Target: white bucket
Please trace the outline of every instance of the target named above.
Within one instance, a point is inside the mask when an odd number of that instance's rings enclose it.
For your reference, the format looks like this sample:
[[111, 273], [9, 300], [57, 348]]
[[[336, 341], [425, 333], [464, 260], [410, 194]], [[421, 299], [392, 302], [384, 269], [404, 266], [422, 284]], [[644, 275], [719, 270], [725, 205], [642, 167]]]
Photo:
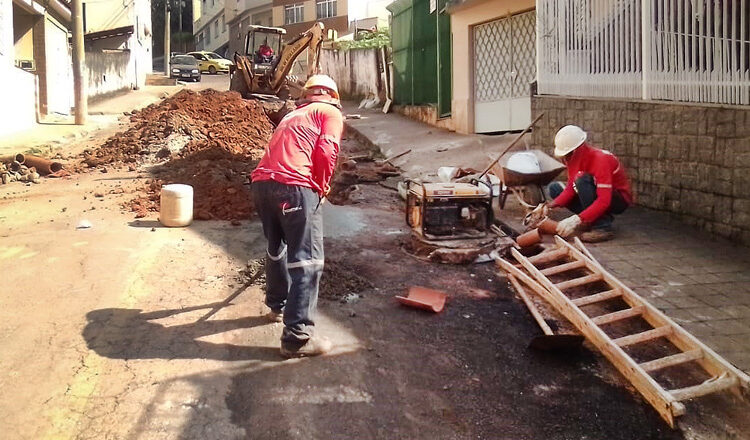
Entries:
[[189, 225], [192, 221], [193, 217], [193, 186], [182, 184], [170, 184], [162, 186], [160, 197], [160, 213], [159, 220], [164, 226], [171, 227], [181, 227]]

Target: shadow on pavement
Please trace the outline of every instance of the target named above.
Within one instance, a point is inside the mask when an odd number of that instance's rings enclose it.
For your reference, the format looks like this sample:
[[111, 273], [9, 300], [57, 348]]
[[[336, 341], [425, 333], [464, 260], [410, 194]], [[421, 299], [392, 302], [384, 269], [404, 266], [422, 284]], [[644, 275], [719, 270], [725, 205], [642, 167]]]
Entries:
[[144, 312], [139, 309], [122, 309], [114, 308], [95, 310], [87, 314], [87, 323], [83, 331], [83, 336], [89, 348], [101, 356], [117, 359], [151, 359], [155, 358], [172, 359], [210, 359], [231, 361], [244, 360], [281, 361], [277, 347], [266, 347], [240, 346], [230, 344], [208, 342], [197, 339], [203, 337], [238, 329], [249, 328], [269, 324], [263, 317], [249, 317], [225, 320], [200, 321], [166, 326], [152, 321], [169, 317], [181, 313], [214, 307], [222, 303], [152, 312]]

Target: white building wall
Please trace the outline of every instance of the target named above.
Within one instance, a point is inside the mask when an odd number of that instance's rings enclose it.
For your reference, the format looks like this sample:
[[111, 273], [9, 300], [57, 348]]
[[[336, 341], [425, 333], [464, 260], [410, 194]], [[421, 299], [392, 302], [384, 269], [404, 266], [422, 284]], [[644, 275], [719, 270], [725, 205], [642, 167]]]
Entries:
[[193, 25], [195, 42], [197, 50], [201, 50], [216, 51], [223, 46], [227, 45], [229, 37], [229, 28], [226, 24], [227, 18], [225, 15], [225, 0], [201, 0], [200, 5], [200, 12], [196, 15], [197, 19]]
[[13, 22], [13, 11], [12, 0], [0, 0], [0, 80], [0, 94], [5, 104], [0, 106], [0, 137], [30, 128], [34, 125], [36, 112], [35, 103], [36, 90], [35, 83], [36, 76], [14, 67]]

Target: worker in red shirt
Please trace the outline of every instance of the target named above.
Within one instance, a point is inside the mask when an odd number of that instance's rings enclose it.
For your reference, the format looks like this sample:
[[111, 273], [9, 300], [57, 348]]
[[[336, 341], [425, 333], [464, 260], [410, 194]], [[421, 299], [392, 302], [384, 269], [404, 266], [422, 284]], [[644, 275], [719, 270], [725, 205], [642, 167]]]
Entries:
[[251, 175], [253, 201], [262, 223], [264, 234], [268, 242], [266, 264], [266, 304], [271, 310], [267, 316], [272, 321], [285, 323], [281, 338], [281, 353], [285, 358], [322, 355], [331, 349], [332, 343], [326, 338], [313, 334], [314, 320], [318, 296], [318, 288], [324, 265], [322, 202], [330, 189], [330, 183], [336, 162], [343, 130], [343, 120], [336, 83], [327, 75], [313, 75], [305, 84], [303, 97], [297, 108], [286, 115], [278, 125], [260, 162]]
[[594, 242], [609, 240], [614, 236], [612, 225], [615, 214], [621, 214], [629, 206], [633, 204], [633, 198], [628, 178], [618, 158], [608, 151], [597, 148], [586, 142], [587, 133], [577, 126], [568, 125], [558, 130], [554, 140], [555, 146], [554, 155], [561, 158], [567, 167], [568, 175], [567, 185], [555, 181], [547, 187], [553, 201], [544, 206], [545, 211], [559, 207], [568, 207], [575, 215], [558, 222], [557, 234], [564, 237], [572, 236], [578, 229], [585, 230], [580, 235], [581, 241]]
[[272, 60], [274, 53], [273, 49], [267, 44], [267, 40], [264, 41], [259, 48], [258, 53], [262, 62], [269, 62]]

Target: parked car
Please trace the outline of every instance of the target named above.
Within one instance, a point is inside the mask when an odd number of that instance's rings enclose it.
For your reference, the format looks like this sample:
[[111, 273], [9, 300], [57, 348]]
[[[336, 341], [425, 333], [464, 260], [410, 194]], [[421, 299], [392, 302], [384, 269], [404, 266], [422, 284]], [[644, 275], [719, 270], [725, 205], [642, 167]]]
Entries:
[[209, 72], [210, 74], [225, 73], [229, 73], [233, 70], [234, 62], [224, 58], [213, 52], [203, 51], [189, 52], [188, 54], [194, 57], [198, 62], [200, 73]]
[[197, 82], [201, 80], [201, 75], [199, 70], [197, 61], [194, 57], [187, 55], [178, 55], [171, 58], [170, 65], [170, 77], [186, 80], [192, 80]]

